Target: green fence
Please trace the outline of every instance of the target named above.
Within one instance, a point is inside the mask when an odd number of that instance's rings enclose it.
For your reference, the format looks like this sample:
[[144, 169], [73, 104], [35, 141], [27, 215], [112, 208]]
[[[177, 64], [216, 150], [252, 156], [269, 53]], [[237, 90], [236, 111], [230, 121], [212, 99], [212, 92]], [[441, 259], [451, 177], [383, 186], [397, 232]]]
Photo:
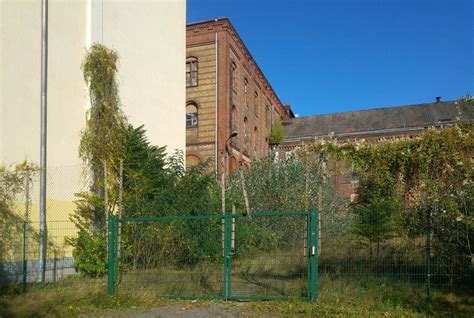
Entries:
[[431, 227], [428, 221], [409, 227], [401, 225], [409, 222], [408, 218], [413, 217], [414, 211], [405, 210], [403, 219], [384, 218], [383, 211], [375, 211], [369, 215], [325, 211], [320, 213], [319, 254], [319, 283], [321, 299], [333, 301], [342, 299], [348, 302], [369, 299], [380, 301], [399, 301], [400, 295], [411, 293], [431, 300], [433, 294], [438, 292], [472, 290], [474, 266], [474, 257], [465, 246], [473, 232], [466, 234], [466, 229], [460, 226], [452, 228], [448, 231], [441, 231]]
[[304, 299], [316, 301], [318, 297], [318, 212], [269, 212], [267, 213], [255, 213], [250, 216], [239, 214], [196, 216], [170, 216], [151, 218], [110, 218], [108, 222], [108, 290], [110, 294], [122, 290], [129, 292], [138, 291], [148, 291], [163, 298], [221, 299], [225, 300], [278, 299]]
[[[5, 287], [12, 285], [21, 285], [23, 291], [27, 291], [27, 285], [38, 281], [41, 276], [39, 270], [39, 252], [40, 248], [39, 241], [39, 222], [26, 222], [19, 218], [15, 219], [6, 219], [0, 220], [0, 294]], [[73, 238], [77, 236], [77, 229], [70, 221], [47, 221], [47, 239], [45, 273], [45, 282], [55, 282], [60, 279], [69, 275], [76, 274], [74, 267], [74, 259], [72, 255], [73, 248], [67, 242], [67, 238]]]

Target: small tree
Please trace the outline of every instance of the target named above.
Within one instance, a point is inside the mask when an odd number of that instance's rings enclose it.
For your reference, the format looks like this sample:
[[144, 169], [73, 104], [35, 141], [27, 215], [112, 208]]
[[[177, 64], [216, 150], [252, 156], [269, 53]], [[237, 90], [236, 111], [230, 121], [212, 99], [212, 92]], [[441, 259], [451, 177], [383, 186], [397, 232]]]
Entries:
[[84, 77], [89, 90], [90, 108], [85, 129], [82, 133], [79, 151], [79, 155], [83, 159], [92, 175], [91, 192], [97, 198], [90, 198], [88, 195], [82, 198], [95, 204], [84, 204], [80, 207], [85, 208], [85, 211], [77, 211], [80, 215], [89, 220], [91, 226], [94, 231], [102, 228], [105, 220], [105, 215], [109, 213], [111, 208], [98, 204], [104, 195], [104, 164], [110, 169], [110, 174], [109, 182], [112, 187], [117, 183], [117, 169], [112, 169], [123, 156], [124, 144], [127, 122], [122, 112], [118, 92], [118, 87], [116, 78], [118, 58], [117, 52], [99, 44], [94, 44], [87, 53], [82, 66]]
[[[91, 276], [99, 276], [106, 273], [106, 248], [105, 221], [108, 215], [113, 209], [116, 200], [113, 197], [114, 191], [106, 191], [112, 196], [107, 205], [104, 199], [105, 195], [105, 186], [111, 189], [116, 188], [118, 181], [118, 162], [123, 156], [127, 122], [121, 108], [116, 78], [118, 58], [117, 53], [100, 44], [94, 44], [87, 52], [82, 67], [85, 81], [88, 86], [90, 105], [86, 127], [82, 133], [79, 150], [79, 154], [87, 167], [87, 171], [91, 176], [90, 191], [78, 194], [77, 207], [75, 213], [71, 218], [79, 230], [78, 238], [70, 239], [70, 244], [74, 246], [75, 268], [84, 274]], [[104, 165], [108, 168], [107, 181], [105, 181]]]
[[400, 201], [393, 197], [385, 197], [373, 196], [366, 199], [366, 202], [358, 204], [354, 207], [354, 218], [351, 227], [352, 232], [361, 244], [369, 246], [371, 260], [373, 256], [373, 247], [376, 246], [376, 257], [380, 257], [380, 245], [385, 241], [395, 236], [398, 228], [396, 222], [401, 211], [401, 206]]
[[284, 130], [282, 122], [283, 121], [279, 118], [277, 118], [271, 129], [269, 140], [270, 144], [280, 144], [284, 137]]

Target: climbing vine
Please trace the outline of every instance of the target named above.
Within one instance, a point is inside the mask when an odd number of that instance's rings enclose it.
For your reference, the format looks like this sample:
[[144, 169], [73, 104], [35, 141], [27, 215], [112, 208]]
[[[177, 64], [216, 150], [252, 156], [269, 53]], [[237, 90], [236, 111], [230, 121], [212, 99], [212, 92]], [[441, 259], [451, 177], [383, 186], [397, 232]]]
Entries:
[[428, 235], [433, 238], [432, 245], [432, 253], [453, 267], [468, 266], [473, 251], [472, 242], [474, 235], [474, 184], [473, 176], [474, 136], [474, 125], [469, 117], [473, 107], [473, 99], [469, 97], [459, 101], [460, 111], [459, 124], [451, 127], [429, 129], [417, 136], [391, 139], [366, 140], [343, 142], [335, 140], [319, 142], [308, 147], [309, 151], [328, 154], [335, 161], [348, 163], [359, 177], [358, 197], [351, 207], [353, 217], [352, 234], [359, 240], [372, 248], [394, 236], [401, 237], [417, 237]]
[[125, 136], [127, 129], [127, 121], [121, 109], [116, 77], [118, 60], [118, 56], [116, 52], [100, 44], [94, 44], [88, 51], [82, 65], [84, 78], [88, 87], [90, 104], [86, 126], [81, 136], [79, 154], [88, 168], [92, 176], [90, 194], [84, 194], [78, 211], [83, 211], [81, 214], [90, 220], [92, 228], [96, 230], [103, 227], [106, 215], [111, 210], [111, 206], [105, 207], [101, 200], [104, 196], [104, 165], [108, 168], [107, 179], [108, 185], [111, 189], [118, 183], [118, 161], [123, 157]]

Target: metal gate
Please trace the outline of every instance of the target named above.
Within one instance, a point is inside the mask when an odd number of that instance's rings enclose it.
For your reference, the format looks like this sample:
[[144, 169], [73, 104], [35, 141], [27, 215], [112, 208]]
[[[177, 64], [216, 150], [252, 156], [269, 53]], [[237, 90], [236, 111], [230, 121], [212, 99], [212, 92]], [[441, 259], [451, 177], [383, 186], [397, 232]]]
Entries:
[[167, 216], [152, 218], [108, 218], [108, 293], [123, 292], [148, 292], [163, 298], [196, 299], [247, 300], [272, 299], [304, 299], [316, 301], [318, 297], [318, 214], [316, 210], [311, 212], [269, 212], [255, 213], [250, 216], [240, 214], [184, 216]]

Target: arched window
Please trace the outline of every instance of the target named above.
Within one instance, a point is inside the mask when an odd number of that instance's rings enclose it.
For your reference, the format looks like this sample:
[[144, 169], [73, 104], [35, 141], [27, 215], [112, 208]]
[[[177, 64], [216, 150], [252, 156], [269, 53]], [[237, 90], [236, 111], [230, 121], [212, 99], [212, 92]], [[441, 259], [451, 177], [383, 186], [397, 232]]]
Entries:
[[236, 68], [237, 68], [235, 63], [233, 62], [232, 61], [231, 68], [231, 86], [234, 92], [237, 92], [237, 87], [236, 72]]
[[248, 153], [249, 147], [250, 149], [249, 144], [250, 143], [249, 136], [249, 128], [248, 121], [247, 117], [245, 117], [243, 123], [243, 147]]
[[254, 94], [254, 112], [257, 117], [258, 117], [259, 113], [258, 115], [259, 107], [259, 100], [258, 98], [259, 96], [257, 91], [255, 91]]
[[198, 109], [196, 104], [192, 102], [186, 105], [186, 127], [188, 128], [197, 127], [198, 123]]
[[186, 165], [187, 167], [191, 167], [193, 166], [201, 163], [201, 159], [198, 156], [190, 154], [191, 155], [186, 155]]
[[193, 58], [188, 58], [186, 61], [186, 86], [189, 87], [197, 86], [198, 84], [198, 61], [196, 58], [192, 57]]
[[271, 106], [267, 105], [265, 107], [265, 123], [268, 129], [269, 127], [270, 129], [271, 124], [270, 111], [270, 107]]
[[235, 106], [233, 104], [231, 111], [231, 129], [232, 131], [237, 130], [237, 111]]
[[238, 162], [235, 156], [232, 156], [230, 166], [231, 174], [233, 174], [237, 172], [238, 168]]
[[248, 140], [249, 134], [249, 121], [246, 116], [244, 119], [244, 141], [246, 142]]
[[245, 77], [244, 82], [244, 103], [247, 107], [249, 106], [248, 99], [248, 81]]
[[254, 127], [253, 136], [253, 142], [254, 152], [254, 156], [256, 156], [258, 151], [258, 131], [257, 127]]

